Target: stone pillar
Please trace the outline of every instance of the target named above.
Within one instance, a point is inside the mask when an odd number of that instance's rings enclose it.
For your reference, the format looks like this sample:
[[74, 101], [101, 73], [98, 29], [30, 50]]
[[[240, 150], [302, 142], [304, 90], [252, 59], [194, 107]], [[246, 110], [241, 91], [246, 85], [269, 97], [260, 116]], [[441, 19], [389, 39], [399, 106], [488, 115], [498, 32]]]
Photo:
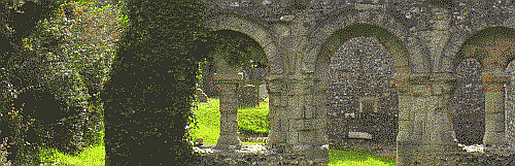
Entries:
[[512, 60], [512, 62], [506, 70], [506, 72], [510, 74], [509, 76], [510, 78], [510, 82], [506, 88], [506, 102], [505, 114], [506, 120], [505, 118], [506, 132], [506, 138], [509, 145], [512, 149], [513, 150], [515, 150], [515, 103], [514, 99], [515, 91], [515, 71], [513, 65], [514, 65]]
[[425, 106], [421, 107], [426, 110], [420, 110], [426, 113], [421, 115], [425, 117], [422, 137], [423, 141], [419, 153], [420, 157], [416, 160], [422, 160], [422, 163], [427, 163], [430, 165], [453, 165], [455, 164], [452, 158], [458, 151], [458, 144], [454, 140], [454, 134], [452, 126], [451, 112], [452, 110], [449, 106], [451, 82], [455, 78], [447, 74], [441, 74], [432, 77], [429, 83], [430, 86], [424, 85], [416, 85], [420, 88], [415, 88], [415, 96], [420, 96], [418, 97], [425, 100]]
[[483, 144], [488, 147], [492, 145], [499, 146], [507, 144], [505, 136], [505, 113], [504, 102], [505, 98], [504, 94], [505, 90], [504, 88], [504, 84], [508, 83], [509, 78], [506, 74], [499, 72], [483, 72], [482, 76], [483, 84], [486, 90], [485, 95], [485, 134], [483, 138]]
[[397, 165], [412, 165], [427, 164], [431, 165], [450, 164], [448, 163], [439, 163], [438, 159], [444, 159], [457, 152], [457, 144], [454, 140], [452, 127], [452, 123], [450, 117], [450, 109], [447, 108], [447, 101], [450, 95], [449, 93], [450, 87], [446, 82], [450, 80], [451, 76], [435, 76], [433, 80], [429, 80], [429, 76], [421, 75], [417, 75], [399, 74], [395, 79], [398, 84], [399, 96], [399, 130], [397, 138]]
[[[329, 155], [329, 151], [325, 148], [322, 147], [329, 143], [326, 131], [327, 124], [326, 109], [321, 108], [320, 103], [326, 104], [327, 100], [314, 101], [312, 93], [317, 93], [310, 91], [314, 82], [306, 77], [297, 77], [296, 79], [292, 79], [291, 82], [293, 92], [289, 102], [291, 103], [290, 108], [291, 113], [290, 120], [290, 133], [297, 136], [298, 139], [294, 138], [290, 138], [293, 146], [292, 149], [293, 154], [299, 154], [308, 159], [322, 161], [323, 164], [328, 161]], [[327, 89], [328, 88], [323, 85], [318, 88], [322, 88], [324, 94]]]
[[242, 74], [236, 74], [239, 72], [237, 70], [228, 66], [223, 59], [218, 59], [217, 62], [219, 62], [219, 66], [217, 66], [217, 73], [214, 74], [215, 81], [217, 86], [220, 93], [220, 110], [221, 114], [220, 123], [220, 136], [215, 147], [217, 149], [240, 149], [242, 144], [239, 138], [237, 119], [237, 114], [238, 102], [236, 93], [236, 89], [242, 78]]
[[267, 149], [273, 153], [277, 153], [280, 154], [285, 153], [286, 143], [286, 135], [288, 123], [287, 118], [288, 114], [286, 112], [286, 99], [283, 92], [286, 89], [284, 81], [281, 75], [272, 73], [266, 77], [267, 83], [267, 88], [269, 95], [269, 113], [271, 124], [271, 128], [269, 131]]
[[417, 149], [421, 144], [421, 130], [414, 130], [422, 125], [415, 122], [415, 112], [414, 105], [416, 100], [412, 95], [411, 91], [410, 86], [406, 81], [407, 74], [398, 74], [395, 79], [398, 86], [399, 107], [398, 130], [398, 134], [396, 139], [396, 143], [397, 153], [396, 155], [397, 165], [414, 165], [414, 157], [417, 153]]

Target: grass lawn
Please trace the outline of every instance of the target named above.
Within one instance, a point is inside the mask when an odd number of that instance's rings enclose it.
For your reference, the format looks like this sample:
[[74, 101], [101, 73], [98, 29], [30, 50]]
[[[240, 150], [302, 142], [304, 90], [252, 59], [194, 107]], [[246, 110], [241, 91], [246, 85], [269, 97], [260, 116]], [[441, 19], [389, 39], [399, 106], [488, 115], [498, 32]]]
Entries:
[[[212, 103], [200, 103], [198, 109], [194, 111], [198, 121], [198, 129], [192, 130], [192, 137], [195, 139], [201, 137], [206, 145], [211, 145], [215, 144], [219, 136], [220, 128], [220, 123], [219, 100], [215, 98], [213, 99], [209, 99]], [[41, 151], [41, 162], [55, 162], [59, 161], [64, 164], [73, 165], [104, 165], [105, 152], [105, 148], [103, 144], [103, 132], [100, 143], [100, 144], [90, 147], [79, 155], [77, 156], [66, 155], [56, 151], [55, 149], [45, 149]], [[330, 156], [329, 161], [329, 165], [335, 166], [340, 165], [345, 166], [364, 165], [368, 166], [377, 165], [395, 165], [396, 160], [372, 154], [364, 150], [358, 151], [348, 151], [336, 150], [331, 147], [329, 151]], [[268, 119], [268, 103], [262, 101], [259, 106], [254, 108], [238, 109], [238, 127], [241, 132], [247, 132], [251, 131], [259, 133], [268, 133], [270, 126], [270, 122]], [[256, 143], [244, 142], [244, 144], [264, 144], [262, 143]]]
[[[210, 104], [206, 103], [200, 103], [198, 108], [200, 108], [194, 112], [199, 122], [198, 129], [192, 131], [192, 137], [195, 139], [199, 137], [203, 138], [205, 144], [210, 145], [215, 144], [219, 136], [220, 124], [219, 100], [215, 98], [208, 100], [212, 101]], [[337, 150], [331, 147], [329, 151], [330, 156], [329, 161], [329, 165], [334, 166], [353, 166], [360, 165], [367, 166], [396, 165], [396, 160], [376, 155], [365, 150], [355, 151], [347, 151]], [[238, 109], [238, 126], [240, 133], [249, 130], [251, 130], [262, 133], [268, 133], [270, 126], [270, 122], [268, 118], [268, 109], [269, 105], [265, 102], [261, 102], [259, 106], [254, 108]], [[257, 143], [243, 142], [243, 144], [259, 144]]]

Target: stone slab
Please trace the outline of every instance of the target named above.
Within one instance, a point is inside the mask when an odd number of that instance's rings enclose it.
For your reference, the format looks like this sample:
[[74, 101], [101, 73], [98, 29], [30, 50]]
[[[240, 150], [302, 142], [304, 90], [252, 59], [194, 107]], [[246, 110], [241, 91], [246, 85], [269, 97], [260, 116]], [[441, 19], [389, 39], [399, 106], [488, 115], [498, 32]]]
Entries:
[[259, 97], [263, 98], [261, 97], [264, 97], [262, 96], [269, 97], [268, 92], [268, 90], [266, 88], [266, 84], [261, 84], [259, 87]]
[[356, 132], [350, 131], [348, 135], [349, 138], [353, 138], [366, 139], [372, 139], [372, 135], [368, 133], [364, 132]]

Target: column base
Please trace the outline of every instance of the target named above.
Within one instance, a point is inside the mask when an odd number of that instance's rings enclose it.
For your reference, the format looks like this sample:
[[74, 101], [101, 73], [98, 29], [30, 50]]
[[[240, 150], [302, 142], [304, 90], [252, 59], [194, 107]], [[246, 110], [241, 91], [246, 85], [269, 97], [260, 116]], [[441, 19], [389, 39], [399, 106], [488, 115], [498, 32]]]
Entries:
[[419, 152], [417, 156], [416, 161], [420, 161], [421, 163], [425, 163], [429, 165], [457, 165], [456, 162], [456, 156], [460, 153], [459, 148], [457, 143], [450, 143], [440, 144], [431, 143], [420, 146]]
[[412, 141], [397, 141], [396, 145], [397, 147], [397, 153], [396, 155], [397, 165], [416, 165], [421, 164], [420, 162], [416, 161], [416, 160], [418, 153], [418, 148], [420, 145], [420, 143]]
[[499, 146], [508, 145], [508, 143], [506, 139], [505, 134], [504, 132], [485, 132], [485, 134], [483, 140], [483, 145], [487, 146], [485, 147], [496, 145], [494, 146]]
[[240, 134], [234, 133], [236, 134], [220, 134], [220, 136], [215, 147], [215, 149], [241, 149], [242, 145], [241, 141], [238, 136]]

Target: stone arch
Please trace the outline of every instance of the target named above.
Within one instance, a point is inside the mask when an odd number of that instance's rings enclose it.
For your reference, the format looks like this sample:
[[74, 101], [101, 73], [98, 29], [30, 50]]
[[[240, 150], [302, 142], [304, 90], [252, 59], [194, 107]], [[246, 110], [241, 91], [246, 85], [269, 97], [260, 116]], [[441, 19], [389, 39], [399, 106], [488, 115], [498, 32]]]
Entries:
[[245, 18], [241, 16], [230, 14], [218, 14], [206, 18], [206, 25], [212, 28], [213, 31], [226, 30], [230, 30], [239, 32], [245, 34], [253, 39], [260, 44], [260, 45], [264, 50], [268, 60], [269, 64], [270, 73], [282, 73], [283, 69], [282, 60], [279, 50], [278, 44], [276, 39], [274, 35], [262, 25], [248, 18]]
[[[421, 44], [419, 38], [414, 36], [411, 36], [406, 27], [383, 11], [378, 9], [361, 11], [362, 10], [341, 10], [333, 16], [328, 16], [329, 19], [310, 29], [308, 34], [311, 38], [310, 43], [307, 43], [305, 53], [308, 55], [304, 58], [306, 65], [306, 72], [310, 72], [314, 68], [308, 64], [318, 58], [317, 55], [322, 55], [322, 60], [328, 60], [327, 56], [331, 49], [326, 50], [322, 49], [324, 42], [336, 39], [330, 36], [338, 30], [357, 24], [368, 24], [372, 26], [380, 27], [386, 30], [398, 39], [398, 44], [401, 44], [397, 47], [385, 45], [392, 52], [400, 52], [398, 53], [394, 53], [394, 58], [397, 63], [396, 66], [404, 68], [410, 71], [422, 73], [431, 71], [432, 68], [429, 56], [426, 47]], [[337, 43], [331, 43], [331, 45], [336, 45], [345, 41], [337, 41]]]
[[[419, 145], [412, 132], [421, 128], [423, 124], [414, 121], [415, 119], [412, 115], [417, 110], [413, 110], [412, 104], [416, 98], [410, 97], [411, 88], [405, 81], [415, 77], [419, 79], [427, 78], [427, 74], [433, 70], [427, 49], [422, 45], [417, 37], [411, 36], [407, 29], [399, 22], [381, 10], [374, 9], [362, 11], [352, 10], [345, 10], [338, 14], [328, 18], [334, 18], [320, 23], [318, 27], [313, 27], [308, 35], [312, 38], [305, 48], [305, 55], [302, 59], [301, 66], [301, 71], [310, 78], [308, 86], [311, 96], [311, 104], [319, 114], [326, 114], [327, 108], [325, 104], [327, 96], [326, 91], [328, 87], [328, 82], [321, 81], [328, 79], [329, 60], [330, 55], [334, 53], [334, 49], [340, 47], [342, 43], [352, 37], [371, 35], [366, 32], [361, 32], [344, 39], [339, 39], [342, 32], [353, 32], [361, 30], [356, 25], [368, 28], [368, 30], [379, 31], [388, 33], [390, 43], [386, 42], [381, 44], [392, 54], [392, 59], [394, 63], [395, 77], [397, 86], [402, 86], [403, 90], [402, 94], [398, 92], [399, 98], [399, 115], [406, 117], [403, 121], [399, 118], [399, 129], [397, 139], [397, 149], [403, 149], [397, 151], [397, 163], [409, 163], [414, 161], [414, 156]], [[431, 99], [422, 99], [426, 101]]]
[[512, 109], [509, 109], [511, 100], [505, 93], [510, 93], [511, 88], [511, 66], [509, 63], [515, 59], [515, 31], [512, 27], [500, 26], [493, 26], [491, 27], [484, 27], [480, 30], [474, 31], [474, 33], [469, 33], [465, 32], [457, 33], [467, 37], [462, 39], [461, 44], [458, 50], [452, 50], [459, 47], [452, 47], [451, 50], [455, 51], [451, 65], [450, 71], [456, 74], [456, 68], [464, 59], [471, 58], [475, 59], [481, 64], [482, 70], [482, 82], [485, 89], [485, 133], [483, 139], [483, 145], [493, 145], [500, 146], [514, 143], [512, 139], [513, 132], [507, 132], [513, 128], [506, 123], [513, 117], [507, 116], [512, 114]]
[[398, 127], [396, 115], [398, 115], [397, 89], [392, 86], [394, 69], [390, 53], [384, 49], [383, 45], [379, 43], [375, 37], [357, 37], [350, 39], [331, 56], [330, 69], [330, 79], [331, 83], [327, 92], [328, 96], [327, 101], [329, 105], [327, 112], [329, 122], [328, 131], [328, 136], [332, 142], [338, 144], [342, 141], [349, 145], [357, 142], [343, 138], [352, 135], [351, 137], [356, 137], [357, 132], [364, 132], [362, 136], [372, 136], [372, 142], [386, 145], [395, 143]]
[[[279, 51], [278, 43], [276, 43], [275, 36], [271, 33], [262, 25], [251, 19], [236, 15], [223, 13], [221, 14], [213, 15], [206, 18], [206, 25], [215, 31], [228, 30], [242, 33], [256, 41], [263, 49], [268, 60], [267, 87], [271, 102], [279, 98], [272, 93], [280, 91], [281, 90], [276, 89], [277, 83], [269, 80], [280, 78], [283, 70], [282, 61]], [[215, 56], [215, 60], [219, 63], [217, 68], [221, 71], [228, 71], [223, 73], [216, 73], [215, 76], [216, 83], [220, 88], [220, 109], [222, 113], [221, 122], [221, 131], [220, 136], [216, 148], [241, 148], [241, 142], [238, 137], [236, 121], [237, 117], [237, 105], [235, 100], [236, 96], [235, 92], [236, 84], [242, 79], [238, 69], [227, 66], [226, 62], [218, 56]], [[276, 125], [276, 121], [272, 121], [270, 134]], [[275, 116], [275, 111], [270, 111], [270, 117]]]
[[[475, 34], [484, 29], [491, 27], [503, 27], [515, 29], [515, 17], [512, 17], [507, 20], [501, 23], [498, 22], [496, 23], [487, 22], [489, 23], [480, 24], [483, 22], [475, 21], [477, 23], [470, 26], [457, 26], [451, 29], [450, 30], [450, 38], [446, 43], [442, 51], [441, 66], [440, 64], [438, 68], [443, 72], [453, 72], [458, 63], [460, 63], [463, 58], [459, 60], [456, 57], [459, 53], [466, 41]], [[507, 63], [503, 69], [508, 65]]]

